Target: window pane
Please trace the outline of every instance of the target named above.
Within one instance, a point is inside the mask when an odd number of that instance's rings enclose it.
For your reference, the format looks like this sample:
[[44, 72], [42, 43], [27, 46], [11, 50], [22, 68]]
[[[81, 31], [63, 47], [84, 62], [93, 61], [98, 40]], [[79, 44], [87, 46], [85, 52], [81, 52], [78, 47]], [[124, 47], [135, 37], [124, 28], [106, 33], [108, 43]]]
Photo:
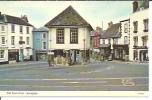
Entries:
[[60, 44], [60, 43], [63, 44], [64, 42], [64, 29], [57, 29], [56, 37], [57, 35], [56, 40], [56, 42]]
[[78, 43], [78, 29], [76, 28], [71, 28], [70, 31], [70, 43]]

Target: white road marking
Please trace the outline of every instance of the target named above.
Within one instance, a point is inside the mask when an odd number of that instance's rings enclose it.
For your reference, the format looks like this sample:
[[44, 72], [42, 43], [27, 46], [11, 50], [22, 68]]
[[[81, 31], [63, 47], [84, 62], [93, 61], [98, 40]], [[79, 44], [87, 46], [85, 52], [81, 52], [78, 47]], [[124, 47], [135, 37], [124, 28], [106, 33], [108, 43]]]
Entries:
[[125, 78], [121, 80], [123, 81], [121, 82], [123, 86], [135, 86], [135, 81], [134, 83], [133, 79], [129, 78]]
[[102, 72], [108, 70], [110, 70], [114, 68], [114, 66], [108, 66], [110, 67], [106, 67], [105, 69], [100, 69], [92, 71], [84, 72], [80, 72], [80, 74], [85, 74], [98, 72]]
[[[8, 86], [12, 87], [98, 87], [96, 86], [92, 86], [88, 85], [88, 86], [87, 85], [81, 86], [68, 86], [62, 85], [64, 86], [59, 85], [61, 86], [46, 85], [0, 85], [0, 87], [6, 87], [4, 86], [8, 87]], [[101, 86], [122, 86], [125, 87], [123, 85], [100, 85]], [[148, 84], [136, 84], [138, 85], [134, 85], [137, 86], [148, 86]], [[98, 85], [98, 86], [99, 86], [99, 85]]]
[[62, 82], [65, 83], [75, 84], [88, 83], [107, 83], [107, 81], [94, 81], [92, 82]]
[[0, 79], [0, 81], [5, 80], [34, 80], [32, 81], [37, 80], [37, 81], [40, 80], [49, 80], [47, 81], [52, 80], [98, 80], [111, 79], [122, 79], [120, 80], [125, 79], [131, 78], [134, 79], [144, 79], [142, 78], [146, 79], [144, 78], [149, 79], [149, 77], [117, 77], [115, 78], [64, 78], [56, 79], [58, 78], [54, 79]]

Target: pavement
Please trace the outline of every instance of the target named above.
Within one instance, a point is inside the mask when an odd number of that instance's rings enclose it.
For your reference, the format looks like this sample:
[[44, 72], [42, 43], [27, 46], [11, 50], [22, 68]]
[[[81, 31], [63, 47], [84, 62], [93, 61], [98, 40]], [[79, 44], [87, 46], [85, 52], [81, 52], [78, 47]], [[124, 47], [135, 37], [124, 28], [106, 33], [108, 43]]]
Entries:
[[129, 63], [110, 61], [90, 61], [92, 62], [84, 65], [63, 66], [59, 65], [58, 65], [50, 67], [48, 66], [47, 62], [41, 61], [30, 61], [28, 62], [22, 62], [14, 64], [10, 64], [0, 65], [0, 91], [7, 91], [11, 90], [16, 91], [148, 91], [149, 89], [149, 68], [148, 63], [141, 64], [139, 63]]

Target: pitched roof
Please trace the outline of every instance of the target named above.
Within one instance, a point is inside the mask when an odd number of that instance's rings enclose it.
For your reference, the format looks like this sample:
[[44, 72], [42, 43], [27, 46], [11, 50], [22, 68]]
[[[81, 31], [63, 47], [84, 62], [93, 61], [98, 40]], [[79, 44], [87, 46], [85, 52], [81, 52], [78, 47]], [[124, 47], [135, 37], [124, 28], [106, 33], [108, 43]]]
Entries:
[[33, 29], [33, 31], [44, 32], [50, 31], [49, 30], [49, 29], [45, 27], [39, 27], [41, 28], [37, 28]]
[[121, 36], [121, 33], [119, 31], [120, 23], [115, 23], [117, 24], [110, 25], [112, 26], [108, 28], [101, 36], [102, 39], [111, 38], [117, 38]]
[[32, 26], [31, 24], [18, 17], [8, 15], [2, 14], [2, 18], [4, 22], [8, 23], [17, 24], [21, 25]]
[[76, 10], [74, 10], [72, 6], [70, 6], [67, 8], [54, 18], [51, 20], [46, 24], [45, 25], [46, 27], [57, 26], [82, 26], [86, 25], [87, 26], [91, 26], [88, 22], [79, 15]]

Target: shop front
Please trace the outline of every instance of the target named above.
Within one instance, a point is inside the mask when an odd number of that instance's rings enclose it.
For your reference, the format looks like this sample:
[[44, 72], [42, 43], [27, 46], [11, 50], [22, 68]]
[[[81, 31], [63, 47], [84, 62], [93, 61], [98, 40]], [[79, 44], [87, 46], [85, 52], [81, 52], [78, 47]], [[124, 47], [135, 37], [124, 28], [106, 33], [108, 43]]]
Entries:
[[113, 59], [116, 60], [120, 60], [125, 61], [129, 60], [128, 56], [129, 58], [129, 49], [128, 45], [113, 45], [114, 55]]
[[134, 61], [138, 61], [142, 62], [149, 61], [148, 50], [147, 46], [134, 46]]
[[19, 49], [9, 49], [8, 52], [8, 57], [9, 63], [12, 63], [19, 62]]
[[44, 51], [36, 51], [36, 61], [47, 61], [47, 51], [46, 50]]
[[99, 48], [100, 48], [100, 55], [102, 58], [102, 60], [109, 60], [110, 54], [111, 54], [111, 50], [110, 46], [112, 45], [109, 44], [101, 44]]

